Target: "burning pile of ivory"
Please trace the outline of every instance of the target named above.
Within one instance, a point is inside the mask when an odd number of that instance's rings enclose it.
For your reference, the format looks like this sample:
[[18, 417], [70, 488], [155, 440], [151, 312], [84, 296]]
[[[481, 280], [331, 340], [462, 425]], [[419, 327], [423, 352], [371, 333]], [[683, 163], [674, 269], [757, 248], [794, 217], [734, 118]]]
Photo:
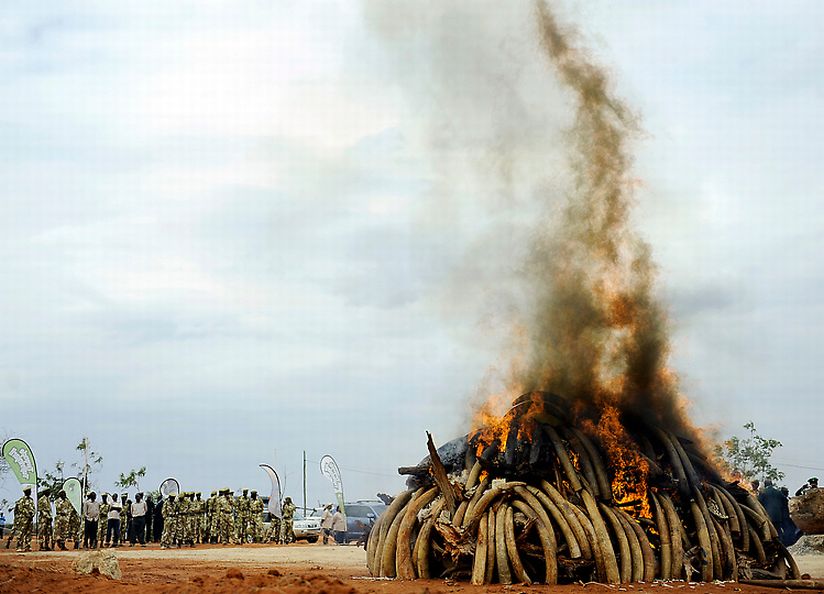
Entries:
[[743, 486], [725, 481], [696, 445], [639, 417], [607, 407], [595, 414], [572, 410], [569, 402], [544, 392], [523, 395], [500, 422], [448, 443], [437, 450], [429, 436], [429, 456], [416, 466], [399, 468], [400, 474], [409, 475], [406, 491], [399, 493], [372, 529], [367, 547], [367, 564], [372, 575], [402, 578], [448, 578], [480, 584], [600, 582], [621, 583], [658, 579], [689, 580], [799, 579], [798, 569], [758, 500]]

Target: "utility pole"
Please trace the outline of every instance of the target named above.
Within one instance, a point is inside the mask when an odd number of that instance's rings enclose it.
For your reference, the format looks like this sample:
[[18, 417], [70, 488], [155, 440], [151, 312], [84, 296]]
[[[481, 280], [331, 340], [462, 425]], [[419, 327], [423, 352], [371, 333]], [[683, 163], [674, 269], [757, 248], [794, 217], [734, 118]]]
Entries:
[[307, 481], [306, 468], [306, 462], [307, 464], [306, 456], [306, 452], [304, 449], [303, 454], [303, 514], [306, 518], [307, 510], [307, 486], [306, 479]]

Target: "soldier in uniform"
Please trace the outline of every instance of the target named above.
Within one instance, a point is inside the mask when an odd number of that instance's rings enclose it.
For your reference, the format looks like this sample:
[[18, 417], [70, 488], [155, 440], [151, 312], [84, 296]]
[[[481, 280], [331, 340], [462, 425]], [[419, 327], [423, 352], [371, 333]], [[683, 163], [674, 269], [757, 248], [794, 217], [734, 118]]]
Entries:
[[288, 544], [295, 541], [295, 537], [293, 527], [293, 519], [296, 509], [296, 505], [292, 502], [291, 498], [287, 496], [284, 500], [282, 508], [281, 534], [280, 539], [282, 544]]
[[244, 488], [241, 496], [237, 498], [236, 503], [235, 517], [236, 521], [236, 538], [238, 543], [242, 545], [246, 539], [246, 531], [248, 523], [249, 513], [249, 508], [248, 489]]
[[207, 536], [206, 543], [215, 543], [217, 534], [216, 515], [215, 511], [217, 500], [217, 491], [212, 491], [209, 497], [206, 501], [205, 507], [206, 509], [206, 532]]
[[165, 500], [162, 505], [163, 530], [160, 543], [162, 549], [168, 549], [173, 545], [176, 529], [175, 520], [176, 508], [175, 493], [170, 493]]
[[122, 509], [121, 516], [121, 531], [120, 542], [131, 541], [131, 524], [132, 520], [131, 513], [131, 507], [132, 501], [125, 492], [121, 495], [121, 505]]
[[15, 502], [14, 511], [14, 530], [17, 534], [17, 541], [16, 548], [17, 552], [27, 552], [31, 551], [31, 543], [33, 523], [35, 512], [35, 507], [34, 502], [31, 496], [32, 489], [30, 485], [25, 485], [23, 489], [23, 496]]
[[62, 550], [67, 550], [65, 544], [71, 534], [72, 515], [76, 513], [67, 498], [65, 491], [61, 489], [58, 495], [55, 507], [54, 536], [57, 546]]
[[193, 514], [195, 543], [201, 544], [205, 542], [205, 532], [204, 528], [205, 520], [205, 503], [201, 498], [201, 493], [199, 492], [195, 494], [195, 498], [192, 503]]
[[69, 523], [69, 534], [73, 536], [74, 544], [73, 549], [78, 550], [83, 540], [84, 525], [80, 513], [70, 504], [71, 508], [71, 512]]
[[52, 527], [52, 512], [48, 489], [43, 489], [38, 499], [37, 512], [38, 517], [37, 528], [37, 533], [39, 544], [39, 550], [44, 551], [51, 551], [53, 547]]
[[248, 532], [248, 536], [252, 543], [256, 543], [261, 541], [263, 536], [262, 532], [264, 528], [262, 524], [263, 520], [262, 516], [264, 511], [264, 506], [262, 500], [258, 498], [256, 490], [251, 490], [251, 499], [249, 504], [250, 510], [250, 518]]
[[195, 499], [195, 494], [193, 491], [187, 493], [187, 519], [186, 517], [188, 528], [188, 538], [186, 542], [193, 548], [196, 544], [199, 521], [198, 514], [196, 510], [197, 506]]
[[[111, 506], [108, 500], [108, 493], [102, 493], [98, 519], [97, 539], [96, 543], [99, 548], [104, 546], [104, 537], [109, 536], [107, 533], [108, 515]], [[105, 541], [105, 545], [109, 545], [109, 541]], [[114, 494], [113, 497], [117, 497]]]
[[177, 544], [178, 548], [190, 542], [190, 532], [189, 511], [190, 507], [189, 502], [189, 492], [184, 492], [179, 494], [177, 501], [177, 522], [178, 526], [177, 535]]
[[229, 488], [221, 491], [222, 496], [218, 498], [216, 509], [218, 516], [218, 539], [222, 544], [226, 545], [230, 543], [232, 537], [231, 533], [233, 528], [232, 507], [232, 502]]

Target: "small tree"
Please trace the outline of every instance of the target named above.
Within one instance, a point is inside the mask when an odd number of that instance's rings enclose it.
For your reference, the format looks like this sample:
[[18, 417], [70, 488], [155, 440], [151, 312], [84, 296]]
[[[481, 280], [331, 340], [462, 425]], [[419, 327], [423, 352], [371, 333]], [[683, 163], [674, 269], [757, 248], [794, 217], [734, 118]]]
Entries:
[[76, 450], [82, 453], [83, 458], [82, 462], [72, 464], [72, 467], [79, 469], [79, 478], [87, 491], [91, 485], [89, 476], [100, 468], [102, 464], [103, 458], [99, 453], [92, 450], [89, 438], [84, 436], [81, 441], [76, 447]]
[[39, 479], [40, 489], [48, 489], [53, 496], [61, 489], [64, 481], [64, 469], [65, 463], [59, 459], [55, 464], [55, 468], [54, 471], [45, 471], [42, 477]]
[[750, 421], [742, 427], [749, 431], [749, 436], [742, 439], [736, 436], [731, 437], [715, 448], [716, 453], [727, 465], [732, 472], [750, 482], [756, 479], [765, 480], [779, 481], [784, 478], [784, 473], [771, 464], [771, 457], [775, 449], [782, 447], [782, 443], [778, 440], [765, 438], [758, 434], [754, 423]]
[[119, 479], [114, 483], [116, 487], [127, 489], [130, 487], [136, 487], [139, 491], [139, 480], [145, 476], [146, 472], [146, 467], [144, 466], [139, 469], [131, 469], [127, 474], [122, 473], [119, 475]]

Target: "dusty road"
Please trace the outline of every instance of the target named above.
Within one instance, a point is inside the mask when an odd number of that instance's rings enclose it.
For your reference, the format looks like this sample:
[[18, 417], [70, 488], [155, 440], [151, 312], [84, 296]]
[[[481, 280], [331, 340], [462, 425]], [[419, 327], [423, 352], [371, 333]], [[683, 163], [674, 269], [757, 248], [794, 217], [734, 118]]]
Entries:
[[[690, 584], [678, 582], [627, 585], [619, 588], [596, 584], [563, 586], [497, 586], [481, 587], [441, 580], [406, 582], [370, 579], [366, 572], [364, 550], [351, 546], [343, 547], [297, 544], [288, 546], [255, 545], [240, 547], [200, 547], [195, 549], [121, 548], [116, 552], [124, 578], [119, 583], [100, 576], [82, 576], [75, 573], [71, 565], [80, 553], [75, 551], [22, 554], [0, 548], [0, 593], [45, 592], [59, 594], [82, 591], [94, 594], [147, 592], [152, 593], [207, 593], [253, 592], [285, 594], [431, 594], [497, 592], [509, 594], [524, 592], [557, 592], [561, 593], [598, 592], [662, 592], [678, 591], [716, 594], [722, 592], [763, 593], [763, 589], [731, 583], [719, 584]], [[799, 557], [800, 568], [814, 577], [824, 577], [824, 555]]]

